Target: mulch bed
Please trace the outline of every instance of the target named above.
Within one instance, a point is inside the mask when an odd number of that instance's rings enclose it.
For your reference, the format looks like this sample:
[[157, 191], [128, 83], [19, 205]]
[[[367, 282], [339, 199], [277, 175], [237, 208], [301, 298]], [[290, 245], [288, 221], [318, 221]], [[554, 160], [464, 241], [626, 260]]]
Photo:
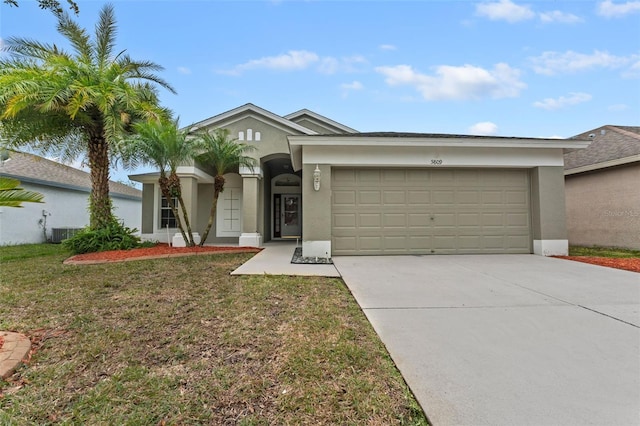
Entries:
[[217, 253], [258, 253], [261, 249], [253, 247], [219, 246], [172, 247], [167, 244], [160, 243], [153, 247], [143, 248], [139, 248], [128, 250], [118, 250], [98, 252], [82, 254], [73, 256], [64, 261], [67, 264], [80, 264], [99, 263], [118, 262], [130, 260], [155, 258], [164, 257], [182, 256]]
[[640, 258], [636, 257], [632, 258], [613, 258], [599, 257], [577, 256], [554, 256], [558, 258], [582, 262], [597, 265], [619, 269], [640, 273]]

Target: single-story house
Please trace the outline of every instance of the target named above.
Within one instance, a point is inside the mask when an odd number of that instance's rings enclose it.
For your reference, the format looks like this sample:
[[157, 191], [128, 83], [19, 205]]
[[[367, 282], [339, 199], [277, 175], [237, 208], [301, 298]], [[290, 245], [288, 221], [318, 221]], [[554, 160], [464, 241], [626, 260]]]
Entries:
[[568, 234], [571, 245], [618, 247], [634, 249], [640, 249], [640, 126], [618, 126], [606, 125], [577, 135], [573, 139], [586, 139], [592, 141], [588, 148], [580, 150], [572, 150], [565, 153], [565, 184]]
[[[80, 170], [36, 155], [14, 151], [8, 151], [8, 158], [0, 161], [0, 175], [18, 179], [22, 188], [44, 194], [44, 203], [24, 203], [22, 208], [0, 207], [0, 245], [9, 245], [33, 243], [40, 243], [48, 241], [58, 242], [70, 235], [72, 231], [89, 225], [89, 196], [91, 189], [90, 174]], [[140, 228], [141, 218], [142, 192], [138, 189], [119, 183], [110, 181], [110, 194], [114, 208], [114, 214], [130, 228]]]
[[[238, 140], [255, 146], [254, 156], [259, 166], [226, 175], [226, 188], [218, 201], [216, 223], [206, 243], [233, 243], [245, 246], [259, 246], [265, 241], [291, 238], [300, 239], [304, 257], [329, 257], [334, 255], [439, 254], [472, 253], [532, 253], [550, 255], [567, 254], [568, 244], [565, 221], [563, 149], [586, 147], [590, 141], [411, 133], [363, 133], [306, 109], [282, 117], [250, 103], [194, 124], [195, 128], [225, 128]], [[190, 213], [194, 231], [201, 231], [205, 228], [213, 195], [213, 171], [200, 164], [191, 164], [177, 169], [183, 186], [186, 209]], [[129, 176], [133, 180], [143, 183], [142, 234], [147, 239], [166, 241], [175, 231], [170, 212], [162, 198], [157, 182], [158, 173]]]

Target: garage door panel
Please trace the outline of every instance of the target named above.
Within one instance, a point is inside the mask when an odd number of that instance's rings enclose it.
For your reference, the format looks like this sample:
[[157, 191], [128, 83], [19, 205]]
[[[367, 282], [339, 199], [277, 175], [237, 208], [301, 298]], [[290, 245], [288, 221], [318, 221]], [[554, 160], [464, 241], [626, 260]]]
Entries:
[[358, 192], [358, 196], [357, 197], [359, 206], [378, 206], [382, 204], [382, 195], [380, 190], [363, 190]]
[[531, 245], [529, 187], [528, 171], [524, 170], [447, 169], [337, 169], [332, 170], [333, 254], [392, 254], [413, 253], [417, 254], [474, 253], [529, 253]]
[[529, 197], [527, 191], [523, 190], [519, 191], [505, 191], [506, 205], [511, 205], [524, 206], [528, 205]]
[[383, 216], [383, 223], [385, 228], [394, 228], [398, 227], [403, 229], [407, 227], [406, 214], [402, 213], [385, 213]]
[[391, 206], [396, 205], [404, 207], [407, 203], [406, 196], [406, 190], [383, 190], [383, 201], [385, 206]]
[[430, 192], [427, 190], [407, 190], [407, 203], [411, 206], [419, 207], [421, 206], [425, 206], [429, 205], [430, 201]]
[[432, 190], [432, 204], [437, 205], [450, 205], [454, 204], [455, 200], [455, 195], [454, 191], [450, 190]]
[[378, 231], [382, 225], [382, 215], [378, 213], [358, 213], [358, 219], [357, 223], [359, 228], [372, 228]]
[[356, 190], [333, 190], [333, 207], [356, 207]]
[[470, 191], [466, 190], [459, 190], [455, 192], [455, 200], [456, 204], [461, 205], [470, 204], [475, 206], [479, 204], [481, 197], [479, 190]]

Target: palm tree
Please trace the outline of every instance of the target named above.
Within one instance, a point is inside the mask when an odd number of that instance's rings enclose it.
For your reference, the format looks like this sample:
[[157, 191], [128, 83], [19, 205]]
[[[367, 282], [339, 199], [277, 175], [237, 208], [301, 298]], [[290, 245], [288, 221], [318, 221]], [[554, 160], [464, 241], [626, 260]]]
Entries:
[[203, 246], [214, 222], [219, 194], [224, 191], [225, 179], [223, 175], [239, 167], [248, 167], [253, 169], [256, 161], [255, 159], [246, 155], [251, 151], [255, 150], [255, 146], [242, 143], [230, 138], [228, 129], [215, 129], [215, 130], [203, 132], [198, 135], [198, 142], [203, 153], [196, 158], [204, 164], [210, 165], [215, 168], [214, 187], [214, 196], [212, 202], [207, 226], [201, 239], [200, 245]]
[[150, 61], [135, 61], [123, 52], [114, 53], [116, 30], [113, 6], [107, 5], [102, 8], [93, 38], [65, 13], [59, 15], [57, 29], [72, 46], [71, 54], [53, 44], [21, 38], [9, 38], [3, 50], [12, 53], [9, 59], [0, 59], [0, 131], [9, 141], [11, 147], [30, 147], [45, 154], [54, 154], [64, 159], [73, 159], [85, 154], [88, 160], [92, 185], [90, 200], [90, 227], [94, 229], [104, 228], [114, 221], [109, 193], [109, 162], [119, 157], [113, 145], [119, 134], [129, 131], [134, 120], [163, 117], [169, 113], [158, 106], [157, 91], [159, 86], [174, 92], [170, 85], [152, 73], [163, 68]]
[[[150, 165], [159, 168], [160, 174], [158, 181], [163, 196], [167, 200], [186, 245], [191, 246], [195, 245], [189, 218], [183, 201], [180, 180], [177, 174], [178, 166], [193, 159], [195, 155], [195, 145], [193, 139], [188, 138], [189, 130], [179, 130], [177, 121], [163, 120], [151, 120], [135, 123], [133, 127], [136, 134], [124, 141], [123, 162], [130, 167], [135, 167], [140, 164]], [[182, 210], [183, 225], [178, 209], [174, 202], [174, 197], [178, 199], [178, 204]]]
[[18, 180], [11, 178], [0, 176], [0, 206], [15, 207], [22, 207], [22, 202], [30, 202], [41, 203], [44, 197], [43, 195], [37, 192], [25, 190], [19, 187], [20, 183]]

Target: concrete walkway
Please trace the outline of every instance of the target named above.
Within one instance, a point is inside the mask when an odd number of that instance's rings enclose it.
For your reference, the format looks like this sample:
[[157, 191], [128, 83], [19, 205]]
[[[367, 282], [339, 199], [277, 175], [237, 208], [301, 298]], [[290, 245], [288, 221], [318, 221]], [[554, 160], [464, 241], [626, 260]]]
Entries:
[[435, 425], [640, 425], [640, 274], [569, 261], [530, 255], [475, 255], [471, 256], [419, 256], [335, 257], [334, 263], [383, 342], [431, 421]]
[[286, 241], [277, 241], [265, 243], [261, 252], [257, 254], [248, 261], [232, 272], [231, 275], [279, 275], [302, 276], [312, 276], [341, 277], [334, 265], [330, 264], [292, 264], [291, 262], [296, 246], [296, 242]]

